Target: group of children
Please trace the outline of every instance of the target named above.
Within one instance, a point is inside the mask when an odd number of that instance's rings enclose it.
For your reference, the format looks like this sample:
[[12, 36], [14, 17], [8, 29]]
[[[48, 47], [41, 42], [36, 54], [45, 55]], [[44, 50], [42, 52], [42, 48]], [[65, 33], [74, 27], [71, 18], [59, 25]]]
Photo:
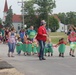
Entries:
[[[51, 56], [53, 56], [53, 47], [58, 47], [58, 51], [59, 51], [59, 57], [64, 57], [65, 50], [67, 42], [64, 41], [64, 38], [59, 39], [59, 42], [56, 45], [53, 45], [50, 39], [47, 40], [47, 43], [45, 47], [45, 57], [47, 52], [49, 57], [51, 52]], [[59, 46], [59, 47], [58, 46]]]
[[[16, 51], [18, 54], [19, 56], [22, 50], [23, 51], [25, 56], [27, 55], [31, 55], [38, 54], [39, 56], [39, 46], [37, 40], [35, 39], [31, 42], [28, 37], [25, 43], [23, 43], [21, 42], [21, 38], [19, 36], [16, 46]], [[46, 57], [47, 53], [49, 57], [50, 55], [53, 56], [53, 47], [55, 47], [59, 46], [58, 51], [59, 49], [59, 57], [64, 57], [65, 49], [66, 46], [64, 45], [68, 44], [64, 41], [64, 38], [59, 39], [59, 42], [55, 45], [52, 44], [51, 39], [48, 39], [45, 46], [44, 54]]]
[[38, 51], [38, 45], [36, 39], [35, 39], [32, 41], [31, 42], [29, 38], [27, 38], [26, 42], [23, 42], [22, 44], [21, 39], [22, 38], [18, 37], [18, 40], [16, 44], [16, 51], [18, 54], [19, 56], [22, 50], [23, 51], [25, 56], [28, 55], [33, 55], [37, 53], [38, 53], [39, 49]]
[[[70, 50], [69, 55], [73, 57], [75, 57], [74, 52], [75, 52], [76, 44], [76, 33], [74, 29], [73, 28], [72, 26], [71, 29], [71, 30], [68, 34], [68, 43], [67, 40], [66, 42], [64, 38], [60, 38], [58, 43], [54, 45], [52, 44], [51, 39], [49, 36], [45, 45], [44, 52], [45, 57], [48, 53], [48, 56], [51, 56], [49, 55], [53, 56], [53, 50], [54, 52], [53, 47], [58, 47], [59, 57], [64, 57], [64, 55], [66, 48], [66, 44], [69, 43], [70, 45]], [[30, 54], [34, 55], [36, 52], [39, 56], [39, 46], [37, 41], [34, 37], [33, 41], [30, 41], [30, 39], [28, 37], [25, 43], [24, 41], [22, 44], [21, 39], [19, 36], [16, 46], [16, 50], [19, 55], [20, 55], [21, 51], [25, 52], [24, 53], [24, 55], [32, 55]]]

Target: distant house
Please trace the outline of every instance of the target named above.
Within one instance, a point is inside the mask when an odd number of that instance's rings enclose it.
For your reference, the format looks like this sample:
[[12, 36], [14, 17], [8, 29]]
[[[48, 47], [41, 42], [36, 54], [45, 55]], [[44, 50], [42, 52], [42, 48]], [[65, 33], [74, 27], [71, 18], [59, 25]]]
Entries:
[[59, 30], [58, 28], [57, 32], [67, 32], [67, 28], [68, 26], [62, 23], [61, 22], [57, 15], [55, 14], [53, 15], [55, 19], [56, 18], [58, 20], [59, 24]]
[[67, 27], [69, 26], [62, 24], [60, 21], [59, 24], [59, 30], [58, 28], [57, 32], [67, 32]]
[[21, 29], [20, 28], [22, 27], [22, 22], [21, 15], [18, 15], [14, 14], [12, 19], [13, 25], [17, 31]]
[[[14, 14], [12, 19], [13, 25], [17, 31], [20, 30], [22, 23], [21, 15]], [[8, 10], [8, 7], [7, 0], [5, 0], [5, 3], [3, 13], [4, 13], [3, 16], [3, 22], [5, 22]]]

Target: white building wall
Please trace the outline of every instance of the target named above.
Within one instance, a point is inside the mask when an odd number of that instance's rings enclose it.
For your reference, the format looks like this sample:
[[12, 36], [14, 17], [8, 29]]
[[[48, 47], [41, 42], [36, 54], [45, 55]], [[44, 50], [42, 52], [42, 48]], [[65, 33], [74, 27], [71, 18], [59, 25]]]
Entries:
[[[56, 31], [59, 32], [67, 32], [67, 25], [65, 25], [59, 22], [59, 29]], [[66, 31], [64, 31], [64, 30], [65, 30]]]
[[13, 25], [17, 32], [18, 31], [19, 32], [21, 30], [18, 30], [18, 26], [20, 26], [20, 29], [22, 27], [22, 23], [15, 23], [14, 21]]

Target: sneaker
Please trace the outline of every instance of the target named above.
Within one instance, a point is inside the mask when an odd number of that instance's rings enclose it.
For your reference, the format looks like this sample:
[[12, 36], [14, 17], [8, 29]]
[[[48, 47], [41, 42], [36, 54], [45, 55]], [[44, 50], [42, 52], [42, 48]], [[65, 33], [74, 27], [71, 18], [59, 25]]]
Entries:
[[12, 54], [11, 57], [14, 57]]
[[64, 53], [62, 53], [62, 57], [64, 57]]
[[75, 55], [72, 55], [72, 57], [75, 57]]
[[26, 56], [26, 53], [24, 53], [24, 56]]
[[64, 58], [64, 55], [61, 56]]
[[47, 56], [50, 57], [50, 55]]
[[53, 54], [50, 55], [53, 56]]
[[45, 56], [47, 56], [46, 53]]
[[39, 60], [41, 60], [43, 59], [39, 57]]
[[10, 57], [10, 54], [8, 52], [8, 57]]
[[42, 60], [47, 60], [44, 58], [42, 58]]
[[73, 54], [69, 53], [70, 56], [73, 56], [71, 55]]
[[60, 52], [59, 57], [61, 57], [61, 53]]

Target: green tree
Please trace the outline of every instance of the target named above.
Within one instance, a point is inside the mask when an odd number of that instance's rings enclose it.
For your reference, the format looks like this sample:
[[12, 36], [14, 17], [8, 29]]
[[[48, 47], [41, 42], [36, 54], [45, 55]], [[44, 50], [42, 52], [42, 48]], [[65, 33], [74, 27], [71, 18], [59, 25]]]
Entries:
[[2, 25], [2, 19], [0, 17], [0, 25]]
[[54, 7], [56, 7], [55, 2], [55, 0], [28, 0], [30, 1], [26, 1], [24, 5], [25, 19], [25, 24], [27, 24], [29, 28], [30, 25], [34, 25], [37, 29], [40, 24], [40, 21], [43, 19], [47, 21], [48, 23], [48, 18], [49, 14], [51, 14], [53, 10]]
[[74, 24], [76, 27], [76, 13], [74, 12], [68, 12], [66, 13], [67, 17], [67, 24]]
[[55, 8], [56, 7], [55, 2], [55, 0], [35, 0], [35, 4], [39, 5], [38, 6], [37, 13], [40, 13], [38, 14], [40, 22], [42, 19], [43, 19], [47, 21], [48, 23], [48, 18], [49, 14], [51, 14], [53, 10], [53, 8]]
[[25, 25], [26, 23], [27, 27], [30, 27], [31, 25], [36, 26], [37, 16], [35, 14], [35, 9], [34, 11], [35, 7], [34, 9], [34, 4], [33, 0], [29, 0], [31, 1], [26, 1], [24, 6], [25, 18], [24, 16], [25, 21]]
[[7, 13], [7, 14], [5, 22], [5, 26], [7, 27], [11, 27], [12, 25], [12, 21], [13, 13], [10, 5], [8, 12]]
[[58, 16], [59, 20], [60, 18], [61, 23], [66, 24], [66, 13], [59, 13]]
[[53, 33], [54, 32], [59, 28], [59, 23], [57, 19], [55, 18], [53, 17], [55, 16], [50, 16], [49, 19], [49, 27]]
[[69, 25], [70, 24], [74, 24], [76, 27], [76, 12], [69, 12], [65, 13], [59, 13], [58, 16], [61, 22], [61, 23]]

